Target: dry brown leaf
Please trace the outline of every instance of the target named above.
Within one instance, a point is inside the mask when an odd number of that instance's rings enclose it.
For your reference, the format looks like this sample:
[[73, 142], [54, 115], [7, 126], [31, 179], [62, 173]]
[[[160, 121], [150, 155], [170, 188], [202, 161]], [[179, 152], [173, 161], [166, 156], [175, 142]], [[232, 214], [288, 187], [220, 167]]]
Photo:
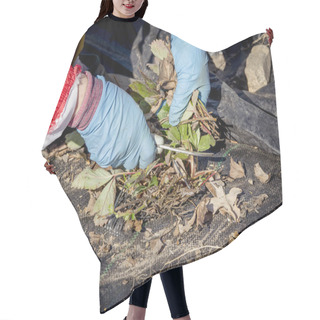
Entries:
[[103, 245], [99, 246], [98, 251], [98, 255], [104, 255], [111, 251], [112, 247], [110, 244], [105, 244], [107, 245]]
[[220, 180], [221, 178], [220, 174], [219, 173], [218, 171], [213, 177], [214, 177], [214, 180]]
[[140, 232], [142, 228], [142, 226], [143, 220], [134, 220], [134, 225], [135, 231]]
[[159, 254], [162, 250], [165, 245], [160, 238], [156, 238], [158, 239], [150, 240], [150, 248], [157, 254]]
[[182, 197], [187, 196], [193, 196], [197, 191], [197, 190], [192, 188], [182, 187], [179, 191]]
[[179, 232], [178, 232], [180, 235], [184, 233], [189, 231], [192, 227], [192, 224], [193, 226], [195, 219], [196, 221], [196, 214], [194, 214], [192, 218], [184, 225], [180, 224], [179, 222], [178, 227]]
[[213, 187], [212, 183], [208, 181], [208, 182], [205, 183], [205, 185], [210, 192], [214, 197], [217, 196], [215, 192], [215, 188]]
[[179, 233], [180, 235], [184, 233], [189, 231], [192, 227], [194, 223], [196, 220], [197, 213], [195, 209], [193, 216], [187, 221], [185, 225], [183, 225], [179, 223], [178, 225]]
[[230, 161], [230, 169], [229, 176], [234, 179], [245, 177], [245, 173], [244, 168], [241, 162], [242, 161], [235, 162], [231, 156]]
[[159, 77], [158, 86], [162, 86], [163, 89], [167, 90], [174, 89], [176, 86], [176, 72], [172, 63], [168, 57], [160, 61], [159, 68]]
[[194, 90], [192, 94], [191, 101], [193, 106], [195, 107], [198, 99], [199, 94], [199, 90]]
[[238, 206], [238, 200], [237, 196], [241, 193], [242, 193], [242, 189], [238, 188], [232, 188], [226, 196], [228, 202], [231, 206], [232, 210], [236, 215], [237, 216], [232, 218], [237, 218], [234, 220], [239, 220], [241, 213], [240, 209]]
[[171, 53], [169, 49], [164, 40], [160, 39], [156, 39], [152, 41], [150, 45], [149, 45], [151, 50], [155, 57], [157, 57], [160, 61], [167, 58], [170, 53]]
[[171, 155], [172, 151], [170, 150], [165, 157], [165, 161], [168, 167], [169, 165], [170, 167], [171, 159]]
[[244, 202], [241, 204], [241, 208], [242, 216], [246, 216], [245, 215], [248, 211], [249, 213], [253, 211], [257, 212], [258, 214], [257, 208], [261, 206], [264, 201], [264, 200], [268, 198], [268, 195], [266, 194], [260, 194], [260, 195], [252, 197], [249, 202]]
[[108, 221], [110, 216], [102, 215], [101, 215], [98, 213], [97, 212], [94, 216], [94, 222], [95, 226], [99, 226], [101, 227], [105, 225]]
[[179, 225], [177, 222], [175, 229], [173, 233], [174, 238], [175, 237], [179, 236], [180, 232], [179, 229]]
[[258, 178], [261, 183], [268, 183], [271, 177], [271, 173], [268, 174], [264, 172], [259, 163], [259, 162], [254, 165], [254, 173], [257, 178]]
[[147, 228], [146, 227], [145, 232], [144, 234], [150, 236], [152, 233], [152, 229], [151, 228]]
[[[176, 71], [174, 67], [174, 61], [173, 56], [168, 45], [162, 40], [157, 39], [152, 42], [150, 46], [151, 46], [151, 51], [155, 54], [156, 58], [156, 63], [158, 64], [159, 68], [155, 65], [149, 65], [149, 67], [153, 68], [158, 75], [159, 75], [158, 79], [157, 90], [160, 90], [160, 86], [161, 87], [166, 90], [170, 90], [175, 89], [177, 81], [177, 76]], [[170, 101], [170, 96], [169, 99]]]
[[179, 234], [182, 234], [189, 231], [192, 227], [195, 221], [197, 221], [197, 227], [200, 223], [201, 227], [206, 221], [208, 217], [208, 216], [205, 215], [209, 212], [208, 211], [207, 205], [209, 198], [205, 198], [200, 201], [200, 202], [195, 209], [194, 212], [193, 216], [187, 221], [185, 225], [179, 224], [178, 225], [179, 230]]
[[154, 232], [149, 236], [145, 235], [143, 241], [149, 241], [160, 238], [167, 234], [167, 233], [172, 232], [170, 231], [176, 227], [176, 223], [169, 225], [167, 228], [159, 230], [160, 231]]
[[264, 200], [268, 198], [268, 195], [266, 194], [261, 194], [259, 195], [254, 197], [252, 201], [254, 206], [257, 207], [257, 206], [260, 207], [264, 201]]
[[210, 199], [208, 203], [208, 210], [214, 213], [212, 214], [215, 214], [220, 208], [222, 213], [227, 213], [232, 217], [234, 221], [239, 221], [240, 217], [240, 210], [238, 206], [238, 200], [237, 198], [240, 193], [242, 193], [242, 189], [239, 188], [233, 187], [226, 196], [224, 189], [221, 185], [217, 185], [215, 182], [211, 182], [213, 187], [215, 188], [215, 192], [217, 196]]
[[90, 190], [88, 190], [89, 194], [90, 194], [90, 198], [88, 203], [87, 206], [83, 209], [83, 213], [87, 214], [88, 212], [91, 216], [94, 215], [93, 210], [92, 210], [94, 205], [96, 201], [96, 197], [94, 196], [94, 192], [93, 192]]
[[229, 244], [239, 236], [239, 235], [238, 231], [236, 231], [232, 232], [229, 236]]
[[[200, 224], [201, 228], [209, 219], [211, 215], [212, 217], [212, 212], [208, 212], [207, 205], [208, 200], [207, 198], [203, 200], [197, 205], [197, 206], [195, 210], [196, 211], [197, 219], [197, 228]], [[207, 214], [209, 213], [209, 215]]]
[[123, 230], [126, 231], [132, 230], [134, 227], [134, 221], [130, 219], [126, 220], [126, 221], [123, 227]]

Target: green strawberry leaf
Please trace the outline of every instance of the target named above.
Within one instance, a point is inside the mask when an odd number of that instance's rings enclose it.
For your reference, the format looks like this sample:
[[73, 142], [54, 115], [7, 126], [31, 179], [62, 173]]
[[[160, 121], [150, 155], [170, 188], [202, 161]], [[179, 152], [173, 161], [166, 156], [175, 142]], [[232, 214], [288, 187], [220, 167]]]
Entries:
[[94, 190], [105, 184], [109, 182], [112, 177], [112, 174], [108, 171], [102, 168], [99, 168], [95, 170], [93, 170], [89, 167], [87, 167], [84, 169], [77, 175], [72, 183], [72, 187], [74, 188], [85, 189]]
[[208, 134], [201, 137], [200, 142], [198, 147], [198, 151], [205, 151], [209, 149], [211, 145], [212, 146], [215, 146], [216, 141], [215, 140], [211, 135]]
[[114, 211], [114, 205], [116, 194], [116, 183], [115, 179], [111, 179], [101, 192], [94, 205], [93, 209], [93, 213], [97, 213], [98, 212], [100, 216], [105, 216], [113, 213]]

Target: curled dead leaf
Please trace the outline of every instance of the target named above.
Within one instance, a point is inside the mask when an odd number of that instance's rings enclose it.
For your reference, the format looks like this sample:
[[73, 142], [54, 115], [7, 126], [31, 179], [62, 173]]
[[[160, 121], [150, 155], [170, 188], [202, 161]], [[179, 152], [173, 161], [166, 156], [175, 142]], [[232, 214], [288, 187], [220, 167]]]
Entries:
[[193, 106], [196, 106], [197, 100], [198, 102], [199, 90], [194, 90], [192, 94], [191, 101]]
[[159, 254], [163, 249], [165, 245], [160, 238], [156, 238], [158, 239], [150, 240], [150, 247], [154, 252], [155, 254]]
[[155, 73], [159, 76], [159, 63], [150, 64], [152, 63], [147, 63], [146, 66]]
[[175, 237], [179, 236], [180, 233], [179, 228], [179, 224], [177, 223], [173, 233], [174, 238]]
[[203, 200], [202, 200], [197, 206], [195, 210], [196, 211], [197, 219], [197, 228], [200, 224], [201, 227], [203, 227], [205, 223], [209, 221], [210, 217], [212, 217], [212, 213], [208, 211], [207, 206], [208, 199], [207, 198]]
[[168, 90], [173, 90], [176, 86], [176, 72], [173, 65], [172, 61], [169, 57], [160, 61], [159, 68], [159, 77], [158, 88], [160, 85], [163, 89]]
[[96, 213], [94, 217], [94, 222], [95, 226], [99, 226], [101, 227], [105, 225], [108, 221], [110, 216], [102, 215], [100, 213]]
[[[207, 204], [209, 200], [209, 198], [205, 197], [199, 203], [195, 209], [194, 212], [193, 216], [187, 221], [185, 225], [183, 225], [179, 223], [178, 226], [179, 233], [180, 235], [190, 230], [195, 222], [197, 222], [197, 228], [200, 224], [201, 228], [209, 219], [211, 215], [211, 212], [208, 212]], [[175, 235], [178, 235], [177, 228], [175, 231]]]
[[171, 157], [172, 151], [170, 150], [165, 157], [165, 161], [168, 167], [169, 166], [170, 166], [171, 161]]
[[268, 196], [267, 194], [261, 194], [259, 195], [254, 197], [252, 203], [253, 201], [253, 203], [255, 207], [259, 206], [260, 207], [264, 201], [265, 200], [269, 197]]
[[242, 189], [234, 187], [230, 190], [228, 194], [225, 194], [225, 190], [221, 185], [217, 185], [216, 182], [211, 182], [215, 190], [216, 196], [210, 199], [208, 203], [208, 210], [215, 214], [219, 209], [222, 214], [228, 214], [232, 217], [234, 221], [239, 221], [241, 214], [240, 209], [238, 206], [238, 195], [242, 193]]
[[161, 39], [156, 39], [152, 41], [150, 45], [151, 50], [154, 55], [161, 60], [165, 59], [170, 53], [170, 52], [164, 41]]
[[261, 183], [268, 183], [271, 177], [271, 173], [268, 174], [264, 172], [259, 163], [259, 162], [254, 165], [254, 173], [257, 178], [258, 178]]
[[214, 197], [217, 196], [215, 192], [215, 189], [210, 181], [209, 181], [205, 183], [205, 185], [210, 192]]
[[[217, 189], [213, 186], [215, 185], [216, 186], [223, 186], [221, 187], [225, 186], [225, 183], [221, 180], [214, 180], [212, 177], [208, 179], [210, 180], [204, 184], [214, 197], [217, 197], [216, 190]], [[214, 185], [213, 184], [214, 181]]]
[[214, 176], [214, 180], [220, 180], [221, 178], [221, 176], [218, 171]]
[[198, 191], [195, 189], [185, 187], [182, 188], [181, 187], [179, 191], [182, 197], [187, 196], [192, 196]]
[[103, 245], [99, 246], [98, 253], [99, 256], [106, 255], [107, 253], [111, 251], [112, 247], [110, 244], [105, 244], [107, 245]]
[[135, 231], [140, 232], [142, 228], [142, 226], [143, 220], [136, 220], [135, 219], [134, 224]]
[[230, 243], [238, 237], [239, 235], [238, 231], [236, 231], [232, 232], [229, 236], [229, 243]]
[[247, 212], [251, 212], [254, 211], [258, 213], [257, 207], [258, 209], [262, 204], [268, 197], [268, 195], [266, 194], [261, 194], [251, 198], [249, 201], [244, 202], [241, 204], [241, 208], [242, 216], [245, 216]]
[[94, 215], [93, 211], [92, 210], [96, 201], [96, 197], [94, 196], [94, 192], [93, 192], [90, 190], [88, 190], [89, 194], [90, 194], [90, 198], [88, 203], [86, 207], [83, 209], [83, 213], [87, 214]]
[[243, 165], [241, 162], [242, 161], [235, 162], [231, 156], [230, 161], [230, 169], [229, 176], [234, 179], [245, 177], [245, 173]]
[[126, 221], [123, 227], [123, 230], [126, 231], [132, 230], [134, 227], [134, 221], [130, 219], [126, 220]]

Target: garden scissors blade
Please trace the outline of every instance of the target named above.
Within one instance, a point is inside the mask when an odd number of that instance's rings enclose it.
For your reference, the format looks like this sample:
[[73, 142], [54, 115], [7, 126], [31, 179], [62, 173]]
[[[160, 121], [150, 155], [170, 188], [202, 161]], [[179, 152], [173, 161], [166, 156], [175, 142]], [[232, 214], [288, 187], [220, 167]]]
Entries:
[[158, 144], [157, 147], [173, 151], [180, 153], [183, 153], [196, 156], [203, 157], [214, 157], [215, 155], [214, 153], [210, 153], [202, 152], [191, 151], [181, 148], [175, 148], [165, 144]]

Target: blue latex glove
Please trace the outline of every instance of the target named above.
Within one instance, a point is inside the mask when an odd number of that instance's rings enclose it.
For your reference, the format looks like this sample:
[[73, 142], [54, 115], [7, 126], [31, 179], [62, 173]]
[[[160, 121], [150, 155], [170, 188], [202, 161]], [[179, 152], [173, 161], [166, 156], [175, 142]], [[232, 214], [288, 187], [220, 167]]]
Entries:
[[178, 125], [183, 114], [186, 109], [192, 94], [194, 90], [199, 89], [199, 97], [205, 106], [211, 89], [210, 84], [208, 62], [208, 56], [207, 52], [200, 49], [171, 34], [171, 51], [173, 55], [175, 68], [177, 75], [177, 85], [173, 97], [169, 113], [169, 121], [170, 125], [174, 126]]
[[102, 95], [98, 106], [88, 126], [83, 130], [77, 130], [84, 140], [90, 155], [90, 159], [96, 162], [100, 166], [104, 168], [111, 165], [114, 169], [122, 165], [128, 170], [134, 169], [139, 164], [140, 169], [144, 169], [155, 160], [156, 152], [156, 146], [154, 138], [151, 134], [142, 111], [138, 105], [130, 95], [124, 90], [111, 82], [105, 80], [103, 76], [97, 75], [97, 78], [102, 80], [103, 84]]

